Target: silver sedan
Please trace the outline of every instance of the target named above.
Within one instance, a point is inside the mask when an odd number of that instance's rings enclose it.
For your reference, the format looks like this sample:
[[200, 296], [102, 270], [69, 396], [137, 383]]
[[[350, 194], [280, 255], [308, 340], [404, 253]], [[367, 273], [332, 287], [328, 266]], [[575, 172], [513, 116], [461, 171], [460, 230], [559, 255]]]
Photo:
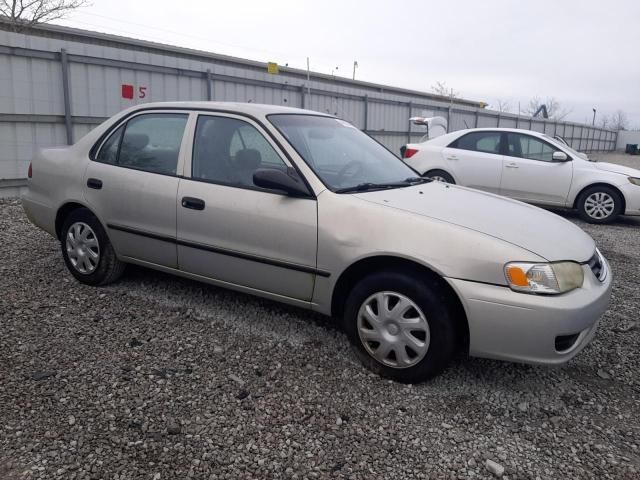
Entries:
[[101, 286], [118, 279], [128, 262], [303, 307], [340, 318], [357, 355], [369, 369], [402, 382], [419, 382], [442, 372], [457, 349], [475, 356], [530, 363], [559, 364], [568, 361], [592, 340], [599, 318], [608, 307], [612, 278], [607, 262], [589, 236], [570, 222], [535, 207], [487, 193], [425, 179], [375, 141], [345, 121], [315, 112], [265, 105], [200, 102], [147, 104], [128, 109], [102, 124], [71, 147], [42, 150], [32, 163], [22, 205], [32, 222], [60, 240], [63, 258], [72, 275], [82, 283]]

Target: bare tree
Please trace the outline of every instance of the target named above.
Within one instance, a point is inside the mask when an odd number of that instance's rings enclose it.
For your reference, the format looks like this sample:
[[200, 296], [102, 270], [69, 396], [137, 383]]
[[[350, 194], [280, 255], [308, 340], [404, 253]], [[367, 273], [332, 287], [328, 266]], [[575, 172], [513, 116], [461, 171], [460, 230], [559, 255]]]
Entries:
[[500, 112], [506, 113], [510, 113], [511, 111], [511, 106], [509, 101], [504, 99], [501, 99], [497, 98], [495, 104], [491, 106], [496, 110]]
[[626, 113], [622, 110], [618, 110], [611, 115], [610, 128], [614, 130], [626, 130], [628, 127], [628, 118]]
[[600, 117], [597, 122], [597, 125], [599, 128], [606, 129], [610, 126], [610, 118], [605, 114]]
[[5, 16], [11, 23], [14, 31], [19, 31], [27, 27], [37, 24], [65, 17], [69, 12], [84, 6], [88, 5], [88, 0], [0, 0], [0, 15]]
[[549, 118], [556, 120], [563, 120], [571, 111], [563, 108], [562, 109], [560, 102], [553, 97], [549, 97], [543, 102], [538, 96], [534, 96], [530, 101], [527, 107], [525, 107], [524, 113], [531, 115], [534, 115], [542, 105], [545, 105]]
[[436, 84], [431, 87], [432, 92], [438, 95], [453, 98], [458, 98], [460, 93], [447, 86], [446, 82], [436, 81]]

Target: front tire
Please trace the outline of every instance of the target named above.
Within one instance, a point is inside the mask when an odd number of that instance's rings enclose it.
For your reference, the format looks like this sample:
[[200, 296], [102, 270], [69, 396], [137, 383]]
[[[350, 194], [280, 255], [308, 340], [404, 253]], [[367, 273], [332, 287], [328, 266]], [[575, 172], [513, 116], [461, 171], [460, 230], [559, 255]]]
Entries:
[[603, 185], [597, 185], [586, 189], [579, 195], [576, 203], [578, 212], [582, 219], [590, 223], [599, 224], [605, 224], [613, 222], [622, 213], [623, 203], [621, 196], [617, 191], [610, 187]]
[[355, 286], [347, 299], [344, 316], [344, 327], [356, 354], [366, 367], [379, 375], [404, 383], [417, 383], [430, 379], [443, 371], [453, 356], [455, 344], [455, 329], [447, 295], [435, 279], [420, 278], [397, 272], [378, 272], [366, 277]]
[[451, 184], [455, 184], [454, 178], [447, 172], [443, 170], [437, 169], [426, 172], [423, 176], [427, 178], [431, 178], [432, 180]]
[[125, 263], [118, 260], [114, 250], [99, 220], [87, 208], [81, 208], [71, 212], [65, 220], [62, 228], [60, 241], [63, 256], [66, 266], [74, 277], [82, 283], [94, 286], [105, 285], [116, 281], [122, 274], [125, 268]]

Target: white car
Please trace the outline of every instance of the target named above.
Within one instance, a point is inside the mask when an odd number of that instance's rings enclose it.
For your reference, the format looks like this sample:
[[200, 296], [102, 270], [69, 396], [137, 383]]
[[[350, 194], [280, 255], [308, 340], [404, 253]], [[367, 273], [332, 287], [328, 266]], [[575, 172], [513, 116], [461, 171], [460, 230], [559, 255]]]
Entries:
[[461, 185], [498, 194], [534, 204], [577, 209], [583, 219], [592, 223], [610, 223], [619, 215], [640, 215], [640, 170], [614, 164], [589, 161], [581, 154], [564, 143], [541, 133], [526, 130], [502, 128], [462, 129], [421, 143], [409, 144], [402, 150], [404, 161], [422, 175], [437, 180]]

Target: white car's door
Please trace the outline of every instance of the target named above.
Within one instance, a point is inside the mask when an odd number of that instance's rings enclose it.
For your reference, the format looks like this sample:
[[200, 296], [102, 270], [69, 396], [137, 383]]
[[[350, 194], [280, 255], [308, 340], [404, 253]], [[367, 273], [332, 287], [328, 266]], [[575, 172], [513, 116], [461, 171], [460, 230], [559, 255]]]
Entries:
[[505, 196], [529, 202], [564, 206], [571, 185], [573, 174], [573, 161], [553, 161], [553, 153], [560, 150], [541, 139], [530, 135], [518, 133], [507, 133], [506, 148], [500, 193]]
[[443, 149], [442, 154], [449, 169], [453, 174], [458, 184], [499, 194], [502, 173], [503, 157], [501, 153], [501, 141], [502, 133], [495, 131], [474, 131], [460, 137]]
[[279, 154], [276, 146], [269, 141], [257, 124], [241, 117], [218, 114], [200, 114], [196, 123], [191, 160], [186, 162], [185, 178], [181, 179], [178, 189], [177, 231], [179, 269], [233, 285], [305, 301], [311, 301], [316, 273], [317, 237], [317, 207], [315, 198], [296, 198], [257, 187], [253, 182], [253, 173], [260, 168], [272, 168], [286, 171], [291, 168]]

